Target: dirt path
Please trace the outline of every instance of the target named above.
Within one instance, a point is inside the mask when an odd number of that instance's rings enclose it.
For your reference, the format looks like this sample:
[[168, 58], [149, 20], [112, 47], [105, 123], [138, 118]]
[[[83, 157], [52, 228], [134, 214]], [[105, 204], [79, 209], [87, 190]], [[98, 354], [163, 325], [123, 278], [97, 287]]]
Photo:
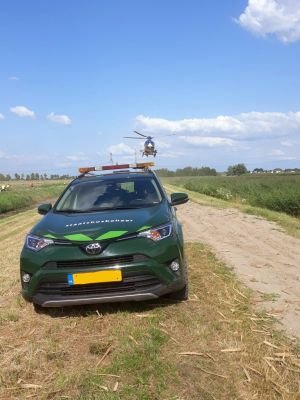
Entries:
[[247, 215], [235, 209], [220, 209], [204, 206], [189, 201], [188, 204], [178, 207], [178, 216], [183, 224], [186, 241], [199, 241], [210, 245], [218, 258], [224, 261], [227, 265], [232, 266], [240, 279], [249, 287], [258, 293], [258, 303], [279, 319], [286, 329], [288, 334], [300, 337], [300, 241], [288, 235], [276, 224], [255, 216]]

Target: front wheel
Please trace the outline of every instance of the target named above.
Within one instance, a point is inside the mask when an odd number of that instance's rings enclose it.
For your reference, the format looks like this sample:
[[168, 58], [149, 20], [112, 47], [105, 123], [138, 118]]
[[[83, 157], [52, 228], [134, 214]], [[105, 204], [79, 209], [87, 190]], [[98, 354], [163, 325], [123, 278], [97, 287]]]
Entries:
[[45, 308], [39, 305], [40, 304], [33, 303], [33, 305], [34, 309], [37, 314], [41, 314], [45, 312]]
[[167, 297], [173, 300], [184, 301], [184, 300], [188, 300], [189, 295], [188, 284], [186, 284], [183, 288], [178, 291], [171, 293], [168, 294]]

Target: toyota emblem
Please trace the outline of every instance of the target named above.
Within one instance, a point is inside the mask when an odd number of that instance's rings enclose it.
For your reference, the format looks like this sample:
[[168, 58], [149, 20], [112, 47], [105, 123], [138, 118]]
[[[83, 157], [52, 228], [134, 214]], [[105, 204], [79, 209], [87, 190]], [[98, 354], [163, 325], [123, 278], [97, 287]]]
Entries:
[[100, 253], [102, 249], [101, 245], [97, 242], [96, 243], [92, 243], [86, 246], [85, 249], [86, 253], [90, 255], [95, 255]]

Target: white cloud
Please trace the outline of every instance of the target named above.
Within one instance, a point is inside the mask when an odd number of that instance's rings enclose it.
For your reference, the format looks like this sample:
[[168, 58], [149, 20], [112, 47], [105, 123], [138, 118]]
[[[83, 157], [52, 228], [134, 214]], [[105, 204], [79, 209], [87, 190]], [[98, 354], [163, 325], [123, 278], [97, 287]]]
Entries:
[[298, 158], [293, 155], [289, 155], [285, 153], [285, 152], [280, 149], [274, 149], [269, 152], [269, 156], [271, 156], [271, 159], [279, 161], [288, 161], [297, 160]]
[[0, 151], [0, 160], [9, 160], [17, 158], [17, 156], [12, 154], [8, 154], [2, 151]]
[[2, 120], [6, 118], [4, 116], [1, 112], [0, 115], [0, 121], [2, 118]]
[[171, 147], [171, 145], [170, 144], [163, 141], [154, 139], [155, 140], [155, 144], [157, 148], [158, 147], [161, 149], [167, 149]]
[[278, 149], [273, 149], [270, 153], [271, 155], [278, 156], [282, 156], [286, 154], [282, 151], [283, 150]]
[[179, 138], [189, 144], [191, 144], [195, 146], [204, 147], [212, 147], [229, 146], [233, 146], [236, 142], [231, 139], [219, 137], [211, 137], [191, 136], [179, 136]]
[[26, 117], [35, 118], [35, 113], [31, 110], [24, 106], [14, 106], [16, 107], [11, 107], [10, 110], [13, 113], [19, 116], [20, 117]]
[[16, 76], [11, 76], [7, 78], [10, 80], [16, 81], [20, 79]]
[[159, 152], [159, 157], [166, 158], [175, 159], [179, 157], [179, 156], [183, 156], [184, 154], [183, 152], [179, 152], [170, 150], [170, 151], [163, 152]]
[[283, 141], [280, 143], [282, 146], [291, 147], [293, 146], [293, 142], [289, 141], [288, 139], [287, 141]]
[[197, 118], [191, 119], [176, 120], [174, 121], [161, 118], [153, 118], [140, 115], [136, 117], [137, 124], [153, 132], [157, 132], [162, 131], [176, 133], [187, 131], [195, 132], [199, 131], [206, 132], [210, 132], [217, 129], [224, 132], [228, 131], [233, 130], [237, 132], [242, 131], [242, 127], [241, 122], [237, 119], [233, 117], [227, 116], [219, 116], [213, 119], [209, 119], [205, 118], [201, 119]]
[[252, 33], [261, 36], [265, 36], [269, 34], [275, 34], [281, 42], [294, 42], [300, 39], [300, 7], [299, 0], [248, 0], [248, 4], [246, 8], [236, 21], [243, 27]]
[[135, 150], [129, 146], [123, 143], [118, 143], [120, 144], [110, 146], [108, 150], [111, 153], [114, 155], [133, 155], [135, 152]]
[[62, 114], [62, 115], [55, 114], [54, 112], [51, 112], [47, 117], [48, 120], [52, 122], [59, 123], [65, 125], [69, 125], [71, 124], [71, 120], [69, 116], [65, 115]]
[[300, 129], [300, 111], [284, 113], [276, 112], [254, 112], [244, 113], [234, 116], [226, 116], [222, 115], [214, 118], [199, 118], [176, 120], [169, 120], [161, 118], [154, 118], [141, 115], [136, 117], [136, 123], [139, 128], [146, 130], [155, 134], [166, 133], [186, 134], [206, 137], [211, 136], [228, 138], [237, 140], [258, 139], [277, 137], [283, 137], [293, 133], [297, 133]]
[[88, 157], [83, 153], [77, 153], [79, 154], [70, 155], [66, 156], [66, 159], [72, 161], [83, 161], [88, 160]]

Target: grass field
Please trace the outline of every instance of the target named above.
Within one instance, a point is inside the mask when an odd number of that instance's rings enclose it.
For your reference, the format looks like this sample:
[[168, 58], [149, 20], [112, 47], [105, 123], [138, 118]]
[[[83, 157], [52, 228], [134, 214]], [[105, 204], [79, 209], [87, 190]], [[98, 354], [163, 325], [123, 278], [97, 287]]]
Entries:
[[2, 275], [0, 282], [0, 400], [18, 399], [135, 400], [228, 400], [237, 399], [270, 400], [276, 399], [295, 400], [300, 398], [300, 344], [289, 339], [275, 329], [272, 315], [255, 311], [253, 307], [256, 301], [250, 292], [243, 287], [228, 268], [217, 261], [207, 248], [197, 244], [187, 244], [191, 288], [190, 301], [175, 303], [164, 300], [148, 303], [120, 304], [65, 308], [36, 314], [31, 304], [26, 303], [20, 296], [18, 261], [25, 234], [39, 218], [35, 211], [27, 211], [0, 220], [0, 226], [3, 238], [0, 244], [0, 260]]
[[[7, 184], [11, 186], [7, 192], [0, 192], [0, 214], [8, 212], [35, 206], [35, 204], [44, 200], [56, 198], [62, 191], [65, 187], [64, 182], [62, 181], [11, 181], [2, 183]], [[0, 186], [2, 184], [0, 181]]]
[[284, 212], [290, 215], [300, 217], [300, 175], [265, 175], [250, 175], [231, 177], [220, 176], [204, 177], [168, 178], [164, 178], [163, 182], [182, 187], [186, 189], [224, 200], [234, 203], [242, 203], [257, 207], [264, 208], [275, 211]]

